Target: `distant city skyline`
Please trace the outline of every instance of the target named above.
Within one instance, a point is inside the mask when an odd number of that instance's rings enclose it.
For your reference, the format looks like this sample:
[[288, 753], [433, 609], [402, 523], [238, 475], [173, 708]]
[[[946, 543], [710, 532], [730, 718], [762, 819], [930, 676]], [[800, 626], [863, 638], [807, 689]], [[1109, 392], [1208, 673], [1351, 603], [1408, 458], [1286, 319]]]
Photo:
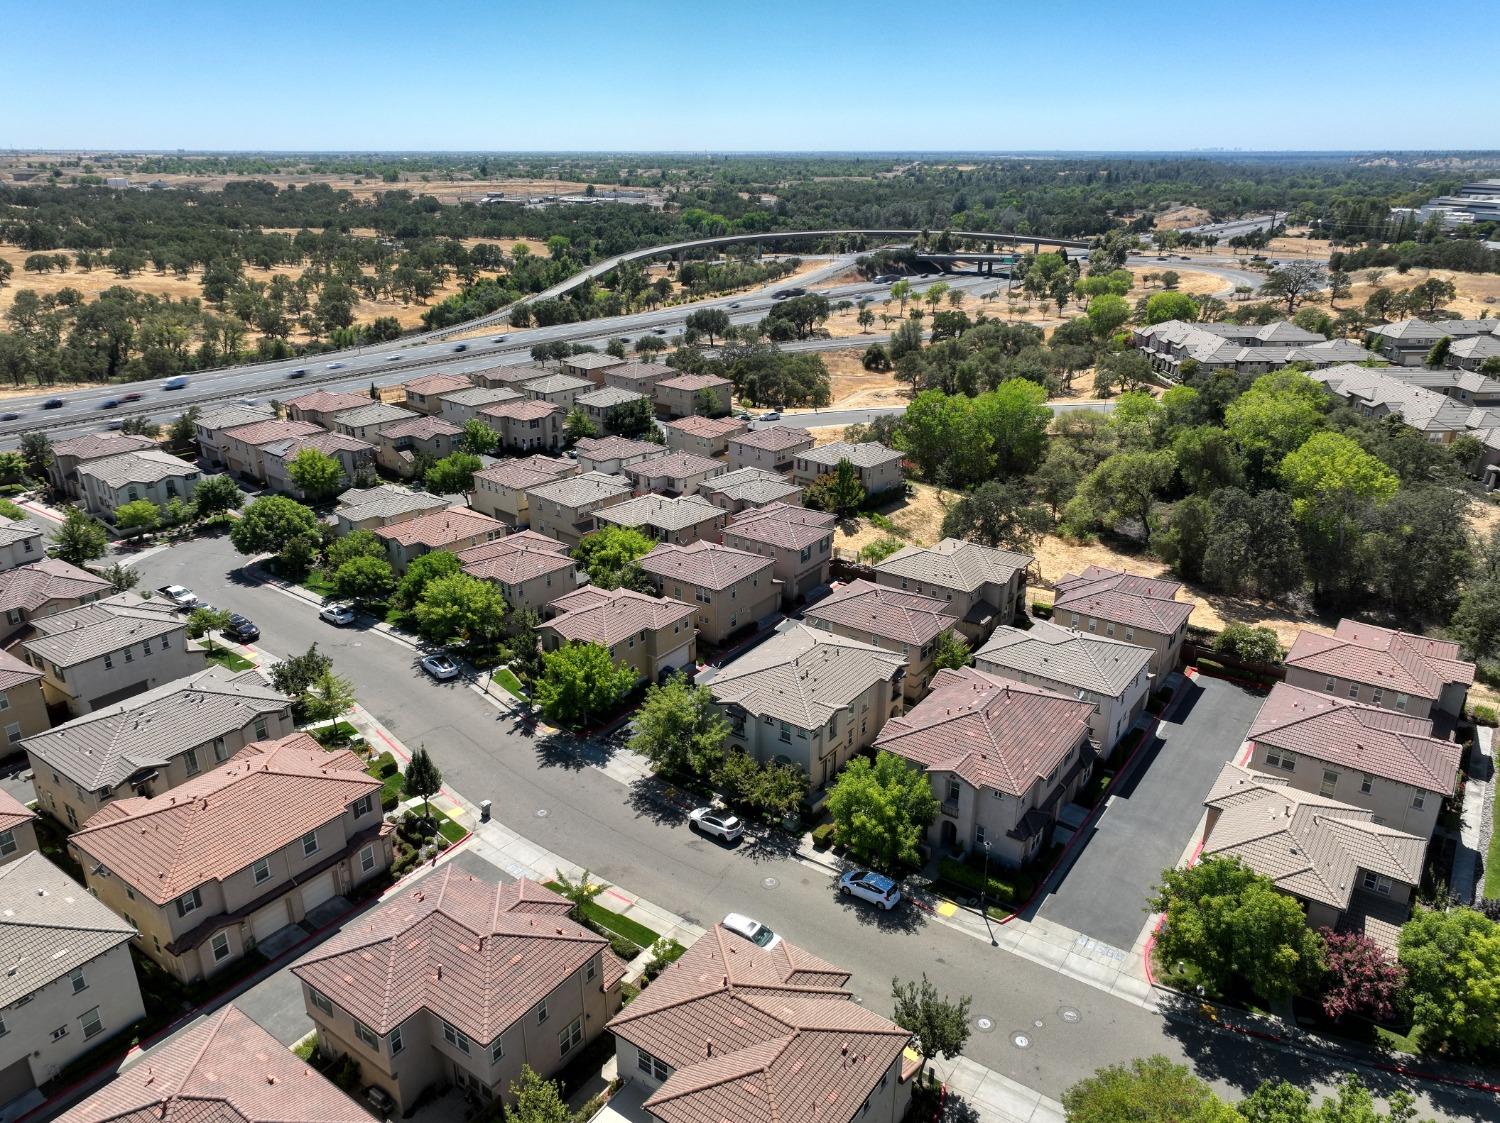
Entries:
[[508, 6], [464, 0], [433, 8], [384, 0], [300, 4], [270, 0], [251, 9], [166, 0], [144, 7], [61, 1], [45, 4], [4, 3], [11, 99], [0, 119], [0, 148], [13, 150], [394, 151], [745, 153], [1048, 153], [1482, 150], [1500, 148], [1500, 130], [1485, 110], [1500, 94], [1491, 35], [1463, 33], [1390, 0], [1175, 4], [1128, 10], [1069, 0], [1029, 8], [959, 0], [932, 12], [894, 3], [707, 6], [674, 0], [638, 5], [581, 0], [571, 5]]

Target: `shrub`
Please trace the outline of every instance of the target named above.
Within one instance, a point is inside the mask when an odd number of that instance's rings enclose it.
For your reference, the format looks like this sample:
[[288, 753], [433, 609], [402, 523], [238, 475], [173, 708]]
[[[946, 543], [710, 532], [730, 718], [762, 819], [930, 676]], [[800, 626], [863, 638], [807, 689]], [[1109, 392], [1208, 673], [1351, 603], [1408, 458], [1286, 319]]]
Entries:
[[1231, 623], [1214, 639], [1213, 646], [1214, 653], [1247, 663], [1274, 664], [1280, 662], [1284, 654], [1274, 631], [1266, 627], [1253, 627], [1240, 623]]
[[835, 843], [836, 824], [830, 822], [820, 825], [811, 831], [813, 845], [816, 849], [823, 850], [827, 849]]
[[374, 774], [379, 778], [384, 779], [389, 777], [398, 771], [398, 765], [392, 753], [387, 751], [380, 754], [373, 763]]
[[1042, 602], [1033, 602], [1032, 607], [1032, 615], [1040, 619], [1050, 619], [1053, 614], [1053, 606]]
[[686, 948], [674, 939], [664, 937], [656, 941], [651, 947], [652, 957], [644, 968], [644, 976], [647, 981], [653, 980], [686, 952]]
[[[1002, 867], [998, 874], [992, 861], [986, 894], [987, 902], [1002, 905], [1019, 905], [1029, 898], [1034, 889], [1034, 879], [1023, 871], [1013, 871]], [[951, 858], [943, 858], [939, 864], [939, 876], [941, 880], [968, 891], [977, 898], [985, 881], [983, 870]]]
[[1470, 716], [1476, 724], [1494, 727], [1500, 722], [1497, 718], [1497, 713], [1495, 708], [1489, 705], [1475, 704], [1470, 707]]

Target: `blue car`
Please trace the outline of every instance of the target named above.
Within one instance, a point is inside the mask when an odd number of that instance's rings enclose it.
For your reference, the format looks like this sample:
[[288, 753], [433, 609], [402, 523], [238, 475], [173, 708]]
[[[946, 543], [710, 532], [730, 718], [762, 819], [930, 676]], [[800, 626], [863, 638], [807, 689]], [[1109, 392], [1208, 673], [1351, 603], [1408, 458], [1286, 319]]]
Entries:
[[838, 891], [843, 897], [854, 896], [887, 910], [894, 908], [902, 899], [901, 891], [895, 881], [888, 876], [869, 870], [846, 871], [838, 880]]

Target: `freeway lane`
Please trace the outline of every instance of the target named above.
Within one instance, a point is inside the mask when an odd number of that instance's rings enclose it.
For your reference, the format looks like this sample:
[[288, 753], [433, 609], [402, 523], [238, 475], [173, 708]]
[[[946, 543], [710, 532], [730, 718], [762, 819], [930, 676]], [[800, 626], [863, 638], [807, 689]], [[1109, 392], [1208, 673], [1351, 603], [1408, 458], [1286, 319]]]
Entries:
[[[221, 607], [245, 613], [260, 624], [266, 649], [281, 656], [317, 643], [334, 658], [338, 671], [352, 680], [360, 699], [412, 749], [422, 744], [433, 754], [450, 786], [470, 800], [492, 799], [495, 817], [542, 845], [699, 923], [713, 923], [730, 910], [748, 911], [814, 952], [855, 971], [855, 986], [867, 1005], [889, 1013], [889, 978], [925, 972], [945, 991], [975, 995], [974, 1014], [993, 1018], [995, 1033], [975, 1033], [967, 1051], [974, 1059], [1052, 1097], [1099, 1065], [1158, 1052], [1190, 1065], [1225, 1091], [1242, 1092], [1271, 1074], [1327, 1089], [1339, 1074], [1325, 1064], [1305, 1061], [1274, 1047], [1191, 1025], [1179, 1030], [1155, 1014], [985, 944], [917, 913], [882, 914], [837, 900], [827, 875], [767, 845], [729, 849], [696, 837], [646, 789], [626, 787], [599, 769], [611, 746], [564, 739], [536, 740], [461, 685], [432, 683], [415, 668], [416, 653], [376, 633], [323, 626], [307, 604], [246, 578], [240, 560], [223, 537], [184, 542], [140, 560], [143, 587], [183, 582]], [[1455, 1094], [1442, 1090], [1422, 1103], [1425, 1112], [1456, 1120], [1477, 1117], [1493, 1105], [1472, 1106]], [[1012, 1044], [1010, 1034], [1025, 1029], [1032, 1043], [1022, 1050]], [[1080, 1021], [1066, 1023], [1057, 1014], [1062, 1007], [1080, 1011]]]

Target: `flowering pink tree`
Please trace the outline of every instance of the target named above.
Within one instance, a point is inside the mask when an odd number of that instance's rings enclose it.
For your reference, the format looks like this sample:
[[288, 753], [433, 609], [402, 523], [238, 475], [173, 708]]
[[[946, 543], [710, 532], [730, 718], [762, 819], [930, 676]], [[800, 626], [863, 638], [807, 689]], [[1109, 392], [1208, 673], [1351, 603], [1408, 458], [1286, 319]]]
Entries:
[[1336, 1020], [1348, 1014], [1360, 1014], [1377, 1021], [1386, 1021], [1394, 1014], [1396, 1001], [1404, 984], [1405, 976], [1402, 967], [1366, 935], [1355, 933], [1341, 933], [1325, 928], [1321, 933], [1325, 941], [1327, 972], [1321, 1002], [1324, 1015]]

